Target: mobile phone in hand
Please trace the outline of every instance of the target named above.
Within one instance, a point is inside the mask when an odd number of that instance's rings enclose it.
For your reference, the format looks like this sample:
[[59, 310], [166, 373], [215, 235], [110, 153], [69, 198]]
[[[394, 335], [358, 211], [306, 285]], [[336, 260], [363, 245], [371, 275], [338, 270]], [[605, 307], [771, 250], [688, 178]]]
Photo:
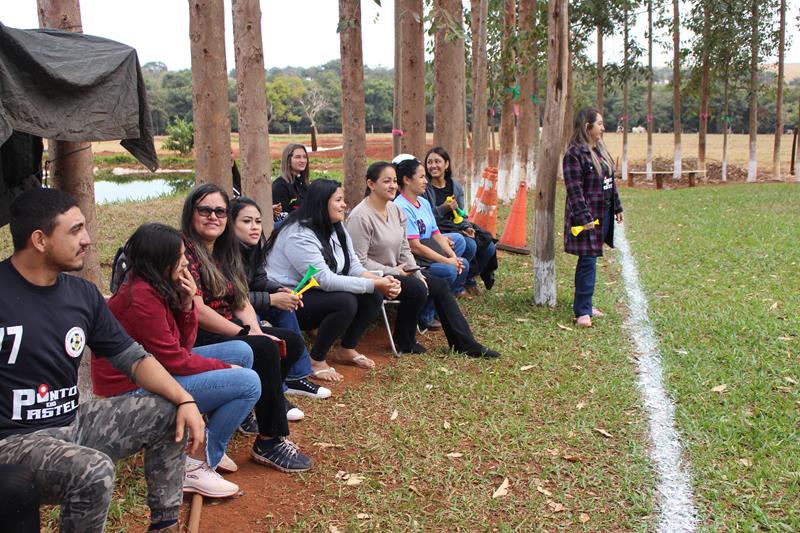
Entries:
[[412, 266], [408, 265], [410, 266], [405, 266], [403, 267], [403, 271], [407, 273], [411, 273], [419, 271], [421, 268], [418, 266]]

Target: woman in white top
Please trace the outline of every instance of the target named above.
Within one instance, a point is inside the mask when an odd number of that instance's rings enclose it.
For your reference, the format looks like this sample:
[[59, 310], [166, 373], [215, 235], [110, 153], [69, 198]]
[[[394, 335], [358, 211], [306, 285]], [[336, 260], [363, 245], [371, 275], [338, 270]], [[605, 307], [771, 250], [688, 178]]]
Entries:
[[[343, 225], [346, 209], [343, 191], [339, 183], [331, 180], [319, 179], [310, 185], [302, 206], [288, 217], [281, 227], [272, 234], [267, 244], [267, 270], [273, 280], [283, 286], [293, 287], [302, 279], [310, 264], [320, 271], [314, 276], [320, 286], [303, 294], [303, 306], [296, 311], [301, 330], [319, 329], [311, 351], [313, 377], [323, 380], [339, 381], [343, 378], [325, 360], [370, 369], [374, 367], [374, 361], [357, 352], [356, 347], [367, 326], [376, 318], [383, 298], [395, 298], [400, 292], [400, 283], [392, 276], [382, 277], [366, 270], [353, 251], [352, 242]], [[328, 356], [329, 349], [341, 334], [340, 350]]]

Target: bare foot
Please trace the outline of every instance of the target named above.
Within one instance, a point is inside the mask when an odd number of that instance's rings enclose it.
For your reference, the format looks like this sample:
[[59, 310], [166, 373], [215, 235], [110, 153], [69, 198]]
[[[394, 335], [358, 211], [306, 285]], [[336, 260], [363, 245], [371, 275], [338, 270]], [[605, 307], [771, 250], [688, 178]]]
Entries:
[[335, 371], [335, 369], [324, 362], [312, 362], [312, 377], [318, 380], [333, 382], [339, 382], [343, 380], [344, 376]]
[[338, 352], [328, 357], [332, 362], [354, 366], [366, 369], [373, 369], [375, 365], [374, 361], [359, 353], [354, 349], [339, 348]]

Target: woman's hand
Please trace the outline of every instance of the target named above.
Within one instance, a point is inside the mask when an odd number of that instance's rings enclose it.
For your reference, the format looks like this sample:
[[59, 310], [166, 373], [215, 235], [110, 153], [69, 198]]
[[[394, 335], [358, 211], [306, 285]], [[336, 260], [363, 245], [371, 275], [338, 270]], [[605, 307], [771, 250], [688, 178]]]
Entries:
[[594, 222], [591, 222], [583, 226], [584, 230], [594, 230], [596, 226], [595, 226]]
[[399, 269], [397, 275], [404, 276], [408, 276], [414, 273], [405, 272], [406, 263], [400, 263], [397, 268]]
[[179, 285], [178, 290], [181, 300], [181, 308], [183, 312], [188, 312], [192, 309], [193, 303], [193, 299], [196, 295], [197, 291], [196, 283], [188, 267], [184, 267], [179, 274]]
[[277, 217], [281, 214], [282, 210], [282, 206], [279, 202], [278, 204], [274, 204], [272, 205], [273, 213], [273, 218]]
[[615, 219], [617, 223], [622, 223], [624, 218], [623, 212], [620, 212], [615, 215]]
[[279, 291], [270, 294], [270, 306], [286, 311], [296, 311], [299, 306], [302, 305], [301, 301], [301, 297], [290, 292]]
[[447, 210], [452, 212], [458, 209], [458, 204], [456, 200], [452, 199], [453, 200], [443, 202], [442, 206], [446, 208]]
[[376, 289], [388, 299], [394, 299], [400, 294], [401, 286], [399, 281], [391, 276], [379, 278], [374, 280], [375, 291]]
[[460, 258], [456, 256], [457, 257], [449, 257], [447, 260], [447, 264], [449, 264], [453, 266], [457, 269], [457, 274], [461, 274], [464, 268], [464, 266]]
[[463, 230], [463, 233], [467, 236], [474, 239], [476, 234], [474, 228], [470, 227]]

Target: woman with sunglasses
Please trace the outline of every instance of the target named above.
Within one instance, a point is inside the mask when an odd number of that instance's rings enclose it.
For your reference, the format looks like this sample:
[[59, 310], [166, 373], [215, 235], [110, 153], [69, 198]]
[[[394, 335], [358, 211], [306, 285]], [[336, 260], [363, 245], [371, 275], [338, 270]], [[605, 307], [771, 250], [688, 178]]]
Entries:
[[289, 434], [286, 412], [286, 402], [282, 387], [289, 368], [298, 360], [303, 350], [303, 340], [291, 331], [278, 328], [262, 328], [248, 298], [248, 288], [237, 240], [228, 219], [229, 200], [227, 193], [215, 184], [207, 183], [195, 187], [186, 198], [182, 212], [181, 223], [189, 269], [197, 285], [197, 293], [194, 299], [198, 314], [199, 327], [197, 345], [204, 345], [232, 339], [242, 340], [252, 348], [254, 358], [253, 367], [261, 379], [262, 394], [255, 407], [258, 434], [251, 451], [252, 458], [257, 462], [288, 472], [308, 471], [313, 461], [300, 452], [297, 446], [286, 438]]
[[[320, 287], [309, 290], [303, 296], [303, 305], [295, 311], [302, 330], [319, 329], [311, 351], [313, 376], [321, 380], [339, 381], [343, 378], [326, 360], [368, 369], [374, 368], [374, 362], [356, 350], [360, 338], [368, 326], [377, 316], [383, 297], [394, 298], [400, 293], [400, 283], [391, 276], [382, 277], [366, 270], [353, 252], [352, 241], [342, 223], [345, 217], [346, 206], [341, 185], [333, 180], [318, 179], [311, 184], [301, 208], [291, 214], [267, 242], [267, 270], [281, 286], [293, 287], [302, 279], [309, 265], [319, 270], [314, 276]], [[341, 336], [340, 348], [330, 358], [328, 354], [336, 339]]]
[[[187, 456], [183, 491], [198, 492], [209, 497], [224, 497], [237, 494], [238, 486], [221, 478], [213, 469], [217, 468], [230, 472], [237, 471], [237, 465], [224, 453], [230, 437], [251, 410], [261, 394], [259, 376], [252, 369], [253, 351], [245, 342], [233, 341], [199, 347], [194, 346], [197, 330], [197, 311], [194, 304], [196, 285], [189, 271], [181, 234], [176, 230], [163, 224], [151, 223], [140, 226], [125, 244], [124, 251], [127, 263], [126, 280], [108, 302], [109, 308], [127, 332], [164, 366], [193, 397], [199, 410], [208, 416], [206, 450]], [[100, 396], [109, 397], [124, 394], [144, 395], [149, 393], [133, 384], [128, 377], [111, 366], [106, 358], [94, 357], [91, 366], [94, 391]]]
[[441, 319], [443, 329], [449, 345], [454, 350], [475, 357], [499, 357], [499, 353], [483, 346], [475, 339], [445, 280], [420, 270], [411, 251], [406, 235], [406, 221], [404, 213], [393, 201], [397, 191], [396, 171], [391, 163], [381, 161], [371, 164], [367, 171], [367, 197], [355, 207], [348, 218], [347, 224], [357, 256], [364, 266], [372, 270], [379, 270], [397, 277], [401, 284], [400, 303], [395, 324], [394, 339], [399, 351], [410, 353], [425, 353], [426, 349], [416, 341], [418, 317], [429, 296]]
[[[301, 332], [295, 312], [302, 305], [302, 299], [287, 288], [269, 279], [265, 267], [265, 253], [266, 241], [263, 231], [261, 210], [255, 201], [243, 196], [230, 201], [230, 217], [233, 222], [236, 236], [238, 240], [247, 277], [250, 301], [259, 317], [278, 327], [288, 329], [300, 335]], [[284, 385], [285, 394], [305, 396], [317, 399], [323, 399], [331, 396], [331, 391], [314, 383], [307, 379], [312, 373], [312, 365], [310, 356], [304, 345], [303, 353], [298, 361], [291, 367]]]

